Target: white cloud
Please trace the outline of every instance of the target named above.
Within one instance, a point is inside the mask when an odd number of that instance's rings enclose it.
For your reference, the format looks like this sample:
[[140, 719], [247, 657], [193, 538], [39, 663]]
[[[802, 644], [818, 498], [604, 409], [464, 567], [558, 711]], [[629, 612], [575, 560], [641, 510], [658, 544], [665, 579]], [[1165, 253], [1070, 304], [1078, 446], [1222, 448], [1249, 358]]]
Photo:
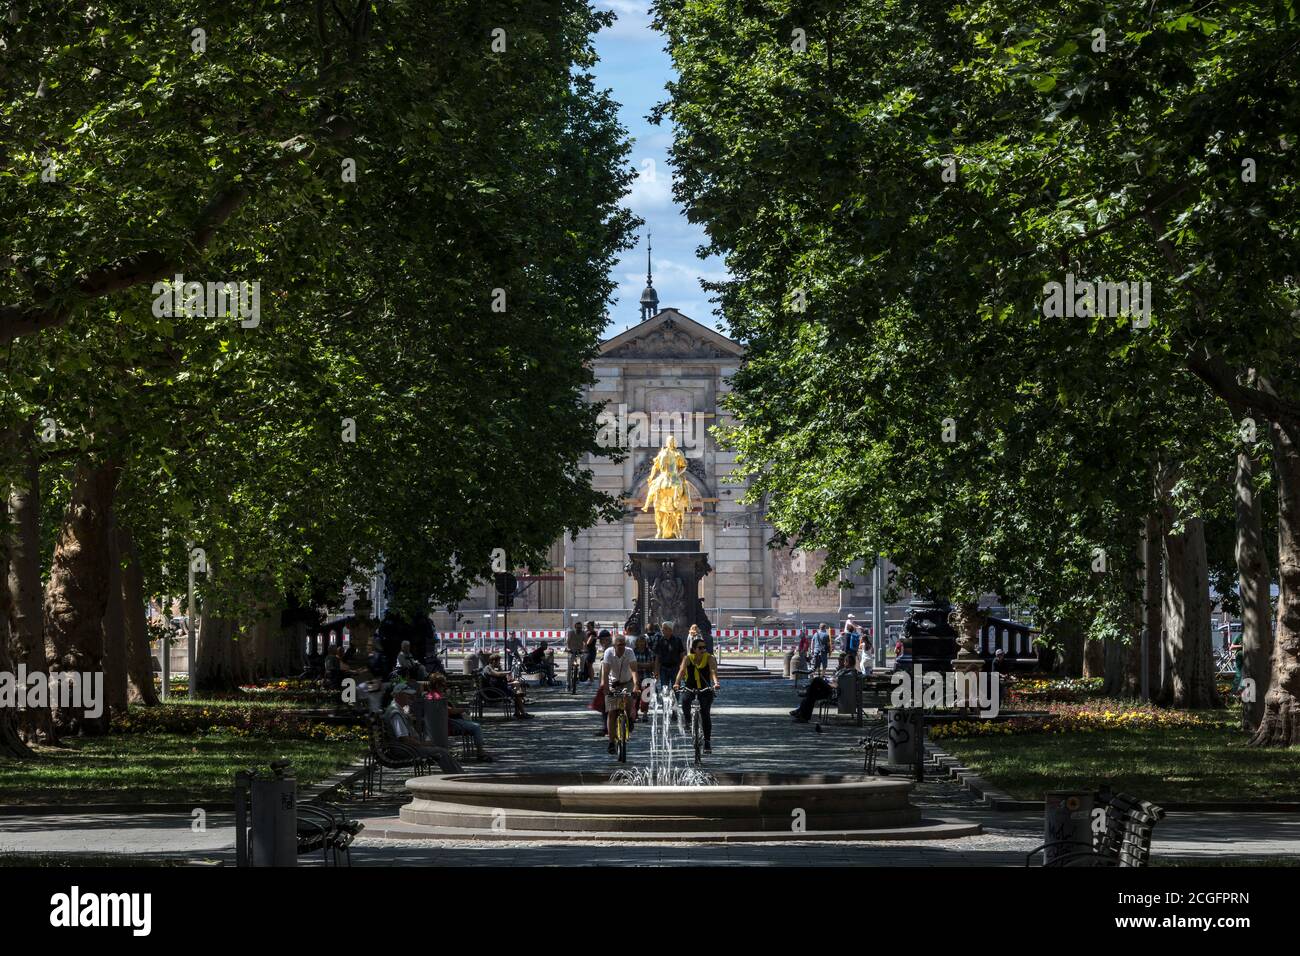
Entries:
[[671, 176], [661, 161], [652, 157], [645, 157], [636, 160], [637, 176], [622, 204], [638, 212], [668, 209], [673, 207]]
[[598, 0], [594, 5], [597, 10], [613, 10], [617, 16], [615, 23], [603, 33], [617, 37], [636, 37], [649, 38], [652, 33], [649, 6], [645, 0]]

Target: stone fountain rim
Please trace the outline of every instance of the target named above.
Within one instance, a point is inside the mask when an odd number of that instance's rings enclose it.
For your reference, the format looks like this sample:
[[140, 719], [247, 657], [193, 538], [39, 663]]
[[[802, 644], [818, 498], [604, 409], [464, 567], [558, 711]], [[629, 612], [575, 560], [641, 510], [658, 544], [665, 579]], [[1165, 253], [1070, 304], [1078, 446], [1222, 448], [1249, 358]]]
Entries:
[[[406, 788], [417, 793], [464, 793], [497, 794], [504, 796], [535, 797], [589, 794], [595, 792], [611, 796], [625, 792], [634, 792], [642, 795], [691, 793], [716, 799], [729, 795], [818, 791], [830, 794], [860, 789], [912, 791], [914, 782], [904, 779], [891, 779], [855, 774], [791, 773], [754, 771], [742, 773], [719, 773], [720, 778], [747, 777], [776, 778], [777, 782], [734, 783], [726, 782], [708, 786], [639, 786], [602, 781], [582, 782], [581, 777], [599, 777], [598, 773], [590, 771], [546, 772], [531, 773], [507, 771], [482, 773], [434, 774], [407, 779]], [[570, 777], [578, 779], [574, 782], [525, 783], [512, 781], [527, 777], [542, 778]]]

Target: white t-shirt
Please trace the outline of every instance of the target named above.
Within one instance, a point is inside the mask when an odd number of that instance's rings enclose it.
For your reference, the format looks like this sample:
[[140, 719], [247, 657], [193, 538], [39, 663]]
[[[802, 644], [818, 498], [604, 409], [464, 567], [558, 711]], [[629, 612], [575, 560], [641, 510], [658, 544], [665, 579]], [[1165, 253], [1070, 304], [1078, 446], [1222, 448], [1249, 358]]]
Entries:
[[615, 648], [612, 646], [605, 651], [603, 662], [608, 668], [608, 680], [612, 683], [621, 683], [630, 682], [633, 678], [633, 669], [636, 663], [635, 652], [629, 647], [625, 647], [622, 656], [617, 655]]

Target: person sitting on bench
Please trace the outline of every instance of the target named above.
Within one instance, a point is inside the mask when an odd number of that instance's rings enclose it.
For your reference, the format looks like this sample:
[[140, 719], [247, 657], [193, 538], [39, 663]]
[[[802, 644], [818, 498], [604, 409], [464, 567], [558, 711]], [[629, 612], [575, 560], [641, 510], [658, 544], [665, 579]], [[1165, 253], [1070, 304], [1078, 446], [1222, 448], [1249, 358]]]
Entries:
[[410, 748], [422, 756], [433, 757], [445, 773], [459, 772], [463, 769], [447, 749], [436, 746], [423, 740], [416, 732], [414, 722], [410, 714], [410, 708], [415, 698], [415, 688], [405, 683], [398, 683], [393, 688], [393, 699], [384, 713], [384, 724], [391, 737], [398, 742]]
[[525, 655], [525, 667], [527, 671], [542, 673], [548, 684], [554, 682], [553, 663], [547, 654], [547, 641], [542, 641], [537, 648]]
[[845, 653], [838, 658], [838, 668], [835, 674], [829, 681], [819, 676], [812, 679], [799, 706], [790, 712], [790, 716], [798, 722], [809, 722], [817, 703], [832, 697], [834, 688], [841, 674], [854, 671], [853, 659], [849, 654]]
[[431, 674], [428, 685], [428, 695], [430, 700], [447, 700], [448, 734], [452, 736], [468, 736], [472, 739], [476, 749], [477, 759], [481, 762], [492, 762], [493, 758], [486, 753], [481, 725], [466, 718], [462, 709], [451, 701], [448, 679], [444, 672]]
[[493, 652], [482, 672], [483, 686], [493, 688], [502, 694], [512, 697], [514, 704], [514, 715], [516, 719], [531, 719], [532, 715], [525, 712], [524, 703], [526, 689], [522, 681], [513, 680], [509, 673], [501, 669], [501, 655]]

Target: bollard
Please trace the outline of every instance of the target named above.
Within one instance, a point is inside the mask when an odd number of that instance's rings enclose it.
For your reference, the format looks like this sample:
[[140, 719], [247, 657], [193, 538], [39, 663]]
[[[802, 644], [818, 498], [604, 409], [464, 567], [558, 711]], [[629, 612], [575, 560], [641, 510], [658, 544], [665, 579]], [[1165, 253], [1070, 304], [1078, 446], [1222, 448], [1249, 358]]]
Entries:
[[1051, 864], [1057, 859], [1068, 854], [1089, 851], [1093, 843], [1092, 825], [1093, 793], [1084, 791], [1050, 791], [1045, 794], [1044, 843], [1057, 845], [1044, 848], [1044, 865]]
[[788, 679], [792, 677], [794, 652], [792, 651], [784, 651], [783, 674], [784, 678]]
[[277, 761], [271, 765], [275, 775], [269, 778], [252, 778], [251, 783], [251, 853], [250, 865], [256, 867], [273, 867], [296, 866], [297, 849], [296, 781], [292, 775], [285, 775], [288, 765]]

